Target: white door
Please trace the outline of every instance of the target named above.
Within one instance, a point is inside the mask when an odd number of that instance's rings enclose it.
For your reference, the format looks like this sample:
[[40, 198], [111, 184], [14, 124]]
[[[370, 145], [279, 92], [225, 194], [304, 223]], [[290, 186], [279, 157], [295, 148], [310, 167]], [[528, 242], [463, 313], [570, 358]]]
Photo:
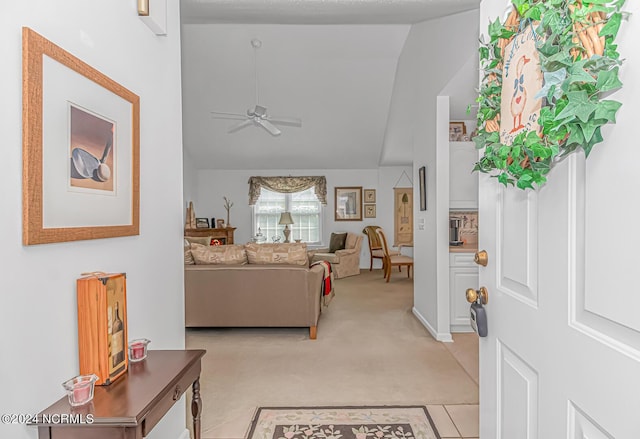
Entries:
[[[631, 21], [623, 24], [619, 37], [620, 51], [626, 60], [620, 76], [626, 87], [612, 97], [623, 102], [616, 125], [604, 129], [605, 142], [596, 145], [587, 161], [582, 154], [574, 154], [553, 169], [546, 186], [536, 192], [503, 187], [485, 175], [480, 176], [479, 217], [479, 248], [488, 251], [488, 265], [479, 269], [479, 285], [488, 288], [488, 337], [480, 339], [480, 439], [601, 439], [640, 439], [640, 288], [637, 282], [640, 269], [640, 154], [638, 122], [640, 111], [640, 32], [637, 21], [640, 16], [640, 2], [632, 1], [625, 7], [632, 13]], [[504, 13], [504, 0], [482, 0], [480, 29], [486, 29], [489, 21]]]

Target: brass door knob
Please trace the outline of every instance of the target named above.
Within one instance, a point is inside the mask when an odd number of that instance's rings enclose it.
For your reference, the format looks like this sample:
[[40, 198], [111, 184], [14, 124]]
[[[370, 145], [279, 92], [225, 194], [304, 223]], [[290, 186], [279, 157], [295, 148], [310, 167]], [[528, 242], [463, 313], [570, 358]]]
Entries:
[[485, 250], [481, 250], [476, 252], [474, 258], [474, 262], [479, 265], [484, 266], [486, 267], [488, 262], [488, 255], [486, 251]]
[[472, 288], [466, 289], [466, 298], [469, 303], [474, 303], [478, 301], [478, 298], [480, 298], [483, 305], [486, 305], [488, 302], [488, 290], [484, 287], [480, 287], [480, 289], [476, 290]]

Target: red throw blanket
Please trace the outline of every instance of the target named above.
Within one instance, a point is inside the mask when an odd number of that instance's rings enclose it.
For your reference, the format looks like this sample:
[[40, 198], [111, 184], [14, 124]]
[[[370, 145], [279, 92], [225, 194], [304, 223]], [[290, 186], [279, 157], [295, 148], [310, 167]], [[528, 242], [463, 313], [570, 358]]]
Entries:
[[324, 306], [328, 306], [329, 303], [335, 294], [333, 284], [334, 277], [331, 265], [328, 261], [318, 261], [311, 264], [311, 268], [316, 265], [321, 265], [324, 270], [322, 282], [322, 289], [323, 302]]

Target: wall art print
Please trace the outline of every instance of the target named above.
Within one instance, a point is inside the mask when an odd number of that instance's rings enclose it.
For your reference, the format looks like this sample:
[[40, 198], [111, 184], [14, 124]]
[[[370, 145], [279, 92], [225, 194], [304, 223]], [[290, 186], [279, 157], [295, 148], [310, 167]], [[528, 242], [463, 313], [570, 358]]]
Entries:
[[30, 245], [135, 235], [139, 233], [139, 97], [111, 79], [29, 28], [23, 27], [23, 245]]

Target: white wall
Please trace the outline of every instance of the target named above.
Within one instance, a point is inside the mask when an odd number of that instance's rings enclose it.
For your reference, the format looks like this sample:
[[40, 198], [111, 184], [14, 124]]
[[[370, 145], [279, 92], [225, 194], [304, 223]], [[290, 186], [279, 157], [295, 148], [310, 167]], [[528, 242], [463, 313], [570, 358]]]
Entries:
[[183, 184], [183, 219], [186, 220], [186, 209], [188, 206], [189, 202], [195, 199], [197, 192], [198, 179], [196, 162], [185, 147], [183, 150], [183, 177], [184, 175]]
[[[236, 243], [246, 243], [256, 232], [251, 227], [251, 209], [248, 203], [248, 181], [251, 176], [304, 175], [324, 175], [327, 180], [327, 204], [324, 208], [323, 239], [324, 245], [328, 246], [330, 236], [332, 232], [345, 231], [361, 234], [364, 227], [368, 225], [380, 225], [388, 230], [393, 231], [393, 186], [404, 170], [411, 176], [411, 167], [390, 167], [370, 170], [297, 170], [244, 170], [240, 171], [210, 170], [198, 170], [198, 188], [194, 203], [196, 215], [202, 217], [226, 218], [226, 211], [223, 206], [223, 195], [234, 201], [230, 216], [231, 225], [237, 228], [234, 237]], [[335, 186], [361, 186], [365, 189], [376, 189], [376, 203], [377, 217], [373, 219], [365, 218], [361, 221], [334, 221], [334, 210]], [[364, 268], [369, 268], [369, 250], [364, 234], [360, 266]], [[381, 267], [380, 262], [376, 261], [375, 267]], [[401, 183], [407, 184], [406, 178]]]
[[[0, 399], [0, 413], [36, 413], [63, 396], [62, 382], [78, 374], [76, 289], [75, 282], [83, 271], [127, 272], [129, 338], [148, 337], [153, 349], [178, 349], [184, 347], [182, 228], [182, 175], [179, 0], [168, 0], [168, 37], [156, 37], [137, 16], [134, 2], [68, 0], [61, 2], [34, 0], [28, 2], [4, 2], [0, 9], [0, 57], [3, 61], [0, 77], [0, 126], [3, 138], [3, 170], [0, 174], [0, 263], [2, 277], [0, 330], [1, 338], [0, 384], [4, 395]], [[28, 26], [140, 96], [141, 107], [140, 236], [23, 247], [21, 240], [22, 142], [22, 55], [21, 26]], [[185, 405], [179, 403], [148, 437], [176, 439], [185, 431]], [[36, 428], [19, 425], [0, 425], [0, 438], [37, 438]]]
[[[438, 170], [436, 164], [436, 98], [441, 90], [477, 50], [478, 11], [471, 11], [417, 24], [412, 27], [399, 60], [385, 144], [413, 142], [413, 180], [417, 181], [418, 167], [427, 166], [427, 211], [415, 210], [414, 221], [416, 225], [414, 255], [415, 272], [414, 287], [414, 310], [433, 333], [449, 333], [448, 322], [438, 320], [438, 301], [436, 292], [437, 270], [438, 264], [449, 264], [436, 256], [436, 232], [437, 216], [436, 183]], [[419, 191], [414, 190], [414, 205], [419, 206]], [[416, 230], [421, 218], [425, 221], [425, 230]]]

